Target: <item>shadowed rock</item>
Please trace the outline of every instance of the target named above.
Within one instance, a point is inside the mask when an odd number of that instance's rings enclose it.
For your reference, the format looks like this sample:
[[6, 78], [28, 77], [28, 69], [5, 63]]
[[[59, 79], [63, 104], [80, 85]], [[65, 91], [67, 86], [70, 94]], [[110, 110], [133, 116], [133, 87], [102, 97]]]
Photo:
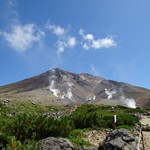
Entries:
[[72, 144], [71, 144], [69, 140], [62, 138], [49, 137], [42, 140], [42, 150], [74, 150], [74, 148]]
[[135, 139], [131, 134], [129, 134], [128, 130], [124, 129], [119, 129], [111, 131], [110, 131], [106, 137], [106, 139], [101, 143], [100, 144], [100, 145], [98, 149], [99, 150], [136, 150], [136, 146]]

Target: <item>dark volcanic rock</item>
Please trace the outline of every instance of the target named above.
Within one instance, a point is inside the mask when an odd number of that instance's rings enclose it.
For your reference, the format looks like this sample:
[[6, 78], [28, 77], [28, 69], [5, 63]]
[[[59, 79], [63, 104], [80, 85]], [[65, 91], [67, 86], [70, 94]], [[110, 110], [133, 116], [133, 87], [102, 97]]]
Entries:
[[62, 138], [49, 137], [42, 140], [42, 148], [40, 149], [45, 150], [74, 150], [74, 148], [72, 144], [71, 144], [69, 140]]
[[99, 147], [98, 150], [136, 150], [135, 138], [130, 134], [129, 134], [128, 130], [124, 129], [118, 129], [116, 130], [110, 131], [106, 137], [106, 138], [102, 143], [101, 142]]

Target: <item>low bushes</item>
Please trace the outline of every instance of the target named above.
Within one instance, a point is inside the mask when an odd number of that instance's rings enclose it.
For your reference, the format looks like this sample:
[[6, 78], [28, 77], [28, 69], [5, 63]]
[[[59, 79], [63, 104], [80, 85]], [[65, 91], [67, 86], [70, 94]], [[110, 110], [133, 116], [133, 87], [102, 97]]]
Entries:
[[112, 118], [114, 114], [117, 115], [117, 127], [119, 126], [123, 126], [129, 128], [133, 126], [138, 122], [138, 118], [135, 117], [129, 114], [123, 112], [120, 112], [120, 108], [115, 112], [111, 110], [111, 106], [104, 106], [106, 107], [91, 105], [84, 105], [79, 107], [78, 107], [76, 111], [70, 116], [64, 116], [58, 119], [56, 119], [52, 117], [46, 117], [40, 114], [28, 113], [19, 114], [13, 117], [8, 120], [7, 119], [0, 123], [0, 148], [7, 148], [8, 150], [12, 147], [16, 147], [16, 149], [20, 147], [25, 147], [25, 149], [33, 149], [38, 150], [40, 143], [39, 141], [44, 138], [52, 136], [55, 137], [63, 137], [71, 139], [74, 143], [76, 142], [80, 144], [82, 143], [85, 144], [89, 144], [83, 141], [81, 143], [81, 137], [83, 136], [78, 130], [86, 128], [92, 128], [96, 129], [101, 128], [112, 128]]
[[74, 126], [72, 120], [69, 120], [68, 117], [63, 117], [60, 119], [55, 119], [52, 117], [47, 117], [40, 115], [28, 113], [24, 113], [26, 114], [22, 114], [18, 115], [11, 119], [12, 120], [8, 122], [6, 121], [0, 128], [1, 135], [0, 138], [0, 142], [1, 140], [0, 146], [2, 147], [7, 146], [5, 145], [9, 143], [8, 137], [15, 137], [16, 141], [15, 143], [18, 143], [19, 140], [23, 145], [24, 143], [24, 141], [28, 146], [27, 142], [25, 142], [27, 139], [30, 141], [29, 143], [33, 143], [34, 140], [38, 140], [37, 141], [50, 136], [58, 137], [59, 136], [65, 137], [69, 136], [70, 132], [72, 132]]
[[[81, 114], [75, 115], [73, 116], [73, 120], [76, 128], [81, 128], [79, 129], [88, 128], [94, 127], [105, 128], [112, 128], [113, 114], [100, 114], [97, 112], [92, 112], [90, 113]], [[129, 126], [133, 126], [139, 121], [138, 118], [135, 117], [130, 115], [131, 114], [126, 114], [122, 113], [124, 114], [117, 114], [117, 126], [121, 126], [124, 125]]]
[[21, 141], [17, 140], [16, 137], [12, 136], [8, 136], [10, 137], [7, 137], [7, 143], [8, 143], [5, 148], [1, 149], [4, 150], [41, 150], [41, 143], [39, 140], [38, 142], [33, 139], [34, 140], [29, 140], [27, 139], [23, 142], [21, 144]]

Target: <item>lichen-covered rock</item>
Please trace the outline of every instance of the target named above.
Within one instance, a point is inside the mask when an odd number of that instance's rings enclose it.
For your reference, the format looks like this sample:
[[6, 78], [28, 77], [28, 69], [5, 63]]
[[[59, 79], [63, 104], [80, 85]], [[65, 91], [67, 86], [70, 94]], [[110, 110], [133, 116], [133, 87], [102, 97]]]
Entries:
[[101, 143], [100, 144], [98, 150], [136, 150], [136, 145], [135, 138], [130, 134], [129, 134], [128, 130], [124, 129], [119, 129], [111, 131], [110, 131], [106, 137], [106, 139]]
[[40, 149], [45, 150], [74, 150], [74, 148], [70, 141], [67, 139], [61, 138], [49, 137], [42, 140], [42, 148]]

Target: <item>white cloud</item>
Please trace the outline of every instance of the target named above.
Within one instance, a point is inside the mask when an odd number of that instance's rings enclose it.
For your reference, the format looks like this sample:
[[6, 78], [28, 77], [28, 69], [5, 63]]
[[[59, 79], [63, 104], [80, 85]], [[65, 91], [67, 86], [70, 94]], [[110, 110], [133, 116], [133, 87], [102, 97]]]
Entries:
[[76, 38], [74, 37], [68, 37], [67, 45], [68, 47], [72, 47], [76, 45]]
[[98, 76], [99, 76], [99, 73], [96, 67], [94, 66], [89, 67], [91, 68], [91, 71], [93, 75]]
[[66, 31], [65, 30], [65, 29], [59, 26], [53, 25], [52, 26], [51, 24], [46, 27], [51, 30], [52, 30], [52, 31], [55, 35], [60, 36], [64, 35]]
[[80, 28], [79, 33], [82, 37], [84, 41], [84, 42], [82, 47], [87, 50], [91, 48], [98, 49], [105, 48], [109, 48], [117, 45], [117, 44], [114, 40], [112, 36], [111, 36], [104, 38], [95, 40], [94, 35], [90, 34], [86, 34], [85, 36], [84, 31], [85, 30], [81, 29]]
[[88, 34], [83, 38], [90, 41], [93, 41], [94, 39], [94, 38], [92, 34]]
[[56, 35], [58, 39], [57, 40], [56, 44], [55, 44], [57, 48], [57, 53], [59, 54], [65, 51], [66, 48], [72, 48], [76, 46], [77, 42], [75, 37], [69, 35], [69, 30], [61, 27], [59, 26], [49, 24], [45, 27], [48, 29], [51, 31], [52, 31], [52, 33]]
[[87, 50], [91, 48], [85, 43], [83, 44], [83, 48]]
[[82, 29], [80, 29], [79, 32], [80, 35], [84, 36], [84, 30]]
[[59, 53], [64, 52], [65, 46], [66, 45], [65, 42], [58, 40], [56, 44], [57, 49], [58, 47], [57, 53]]
[[41, 39], [45, 34], [45, 33], [37, 29], [34, 24], [30, 24], [22, 25], [18, 24], [20, 25], [12, 25], [11, 27], [11, 31], [9, 32], [4, 31], [0, 32], [0, 35], [4, 38], [11, 48], [16, 49], [14, 50], [21, 52], [22, 50], [22, 52], [27, 50], [27, 49], [31, 47], [34, 42], [39, 42]]
[[116, 46], [117, 45], [115, 41], [114, 41], [112, 37], [106, 37], [106, 38], [95, 40], [92, 41], [92, 45], [91, 46], [96, 49], [103, 48], [108, 48], [114, 46]]
[[56, 44], [57, 48], [58, 48], [57, 52], [58, 54], [62, 52], [64, 52], [65, 48], [73, 48], [76, 44], [76, 38], [74, 37], [66, 37], [68, 38], [60, 39], [58, 40]]

